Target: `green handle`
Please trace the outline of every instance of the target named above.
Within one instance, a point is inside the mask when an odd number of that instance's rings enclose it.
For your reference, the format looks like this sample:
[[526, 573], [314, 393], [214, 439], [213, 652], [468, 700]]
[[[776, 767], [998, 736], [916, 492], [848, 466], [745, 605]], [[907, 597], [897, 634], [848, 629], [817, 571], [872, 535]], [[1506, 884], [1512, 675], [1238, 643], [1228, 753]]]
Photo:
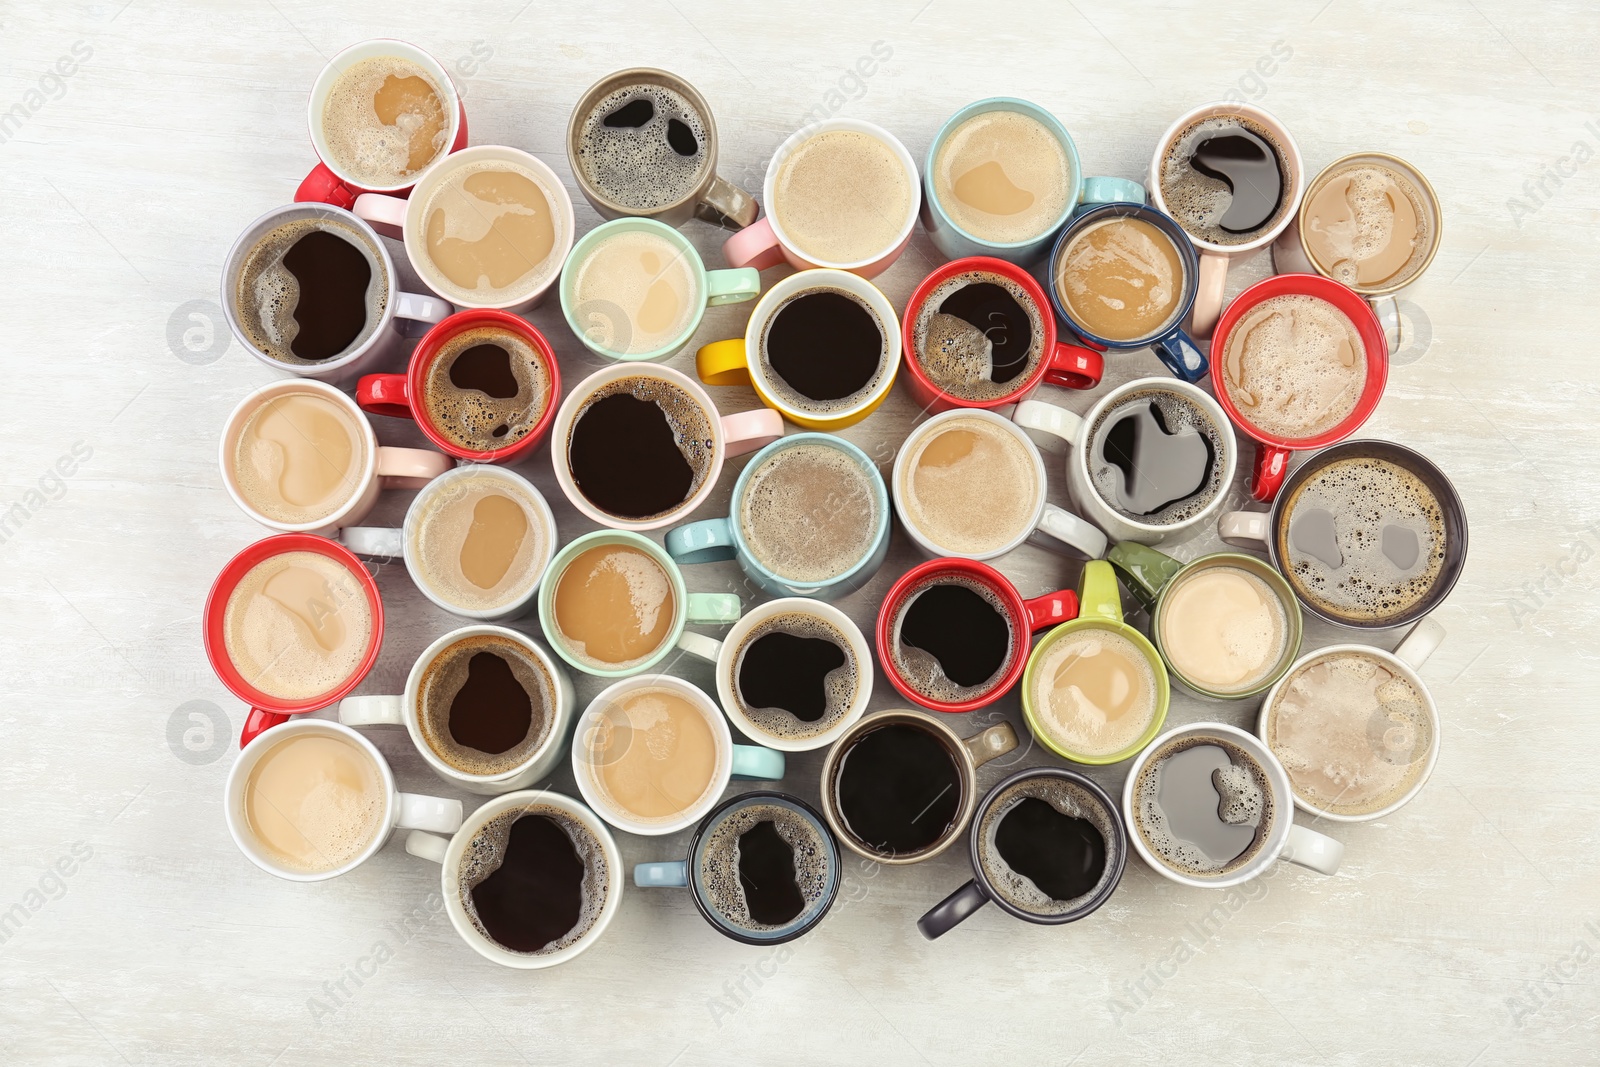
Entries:
[[1133, 595], [1148, 612], [1152, 610], [1161, 591], [1186, 564], [1149, 546], [1133, 542], [1118, 542], [1105, 557], [1121, 576]]
[[1122, 623], [1122, 611], [1116, 575], [1110, 563], [1105, 560], [1091, 560], [1085, 566], [1082, 573], [1079, 596], [1079, 618], [1097, 618]]
[[759, 272], [753, 268], [739, 268], [707, 271], [707, 303], [712, 306], [748, 301], [759, 295], [761, 283]]
[[737, 621], [742, 613], [742, 605], [736, 594], [690, 593], [686, 599], [686, 621], [695, 624], [730, 624]]

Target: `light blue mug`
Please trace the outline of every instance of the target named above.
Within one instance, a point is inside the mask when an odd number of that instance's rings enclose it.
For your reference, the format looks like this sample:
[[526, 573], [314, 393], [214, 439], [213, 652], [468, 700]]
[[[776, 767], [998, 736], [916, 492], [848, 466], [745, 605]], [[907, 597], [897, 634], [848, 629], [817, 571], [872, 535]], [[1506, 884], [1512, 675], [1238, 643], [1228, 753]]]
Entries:
[[[1050, 249], [1056, 234], [1080, 205], [1122, 201], [1146, 202], [1146, 189], [1135, 181], [1109, 177], [1084, 177], [1075, 144], [1070, 134], [1052, 114], [1035, 104], [1017, 98], [997, 97], [977, 101], [959, 110], [946, 121], [930, 146], [923, 170], [924, 193], [920, 217], [933, 242], [948, 259], [972, 256], [992, 256], [1024, 267], [1041, 262]], [[968, 121], [993, 112], [1014, 112], [1039, 123], [1054, 136], [1066, 156], [1065, 195], [1058, 213], [1034, 232], [1009, 241], [981, 237], [958, 224], [949, 208], [941, 202], [940, 154], [953, 134]], [[1002, 174], [1001, 179], [1009, 185], [1009, 177]]]
[[[763, 448], [745, 467], [734, 485], [730, 505], [730, 516], [692, 522], [669, 531], [664, 539], [667, 552], [677, 564], [693, 564], [733, 559], [764, 592], [774, 597], [803, 596], [826, 600], [836, 599], [864, 586], [883, 563], [888, 552], [890, 529], [890, 500], [881, 475], [866, 453], [848, 442], [824, 432], [787, 435]], [[751, 544], [742, 520], [747, 496], [754, 482], [767, 479], [777, 467], [772, 461], [783, 452], [800, 447], [830, 449], [851, 461], [864, 477], [871, 494], [874, 528], [870, 542], [848, 567], [829, 575], [814, 578], [804, 571], [799, 560], [769, 558], [763, 561]], [[825, 517], [812, 514], [805, 516], [825, 525]]]

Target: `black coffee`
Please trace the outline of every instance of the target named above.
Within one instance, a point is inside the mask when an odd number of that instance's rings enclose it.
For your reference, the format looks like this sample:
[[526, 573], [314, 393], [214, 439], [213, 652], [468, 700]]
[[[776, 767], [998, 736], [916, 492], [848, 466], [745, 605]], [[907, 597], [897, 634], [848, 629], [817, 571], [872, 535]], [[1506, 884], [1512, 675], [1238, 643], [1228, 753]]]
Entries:
[[1231, 132], [1206, 138], [1195, 147], [1188, 163], [1199, 173], [1224, 182], [1232, 195], [1231, 204], [1215, 225], [1230, 233], [1243, 234], [1257, 230], [1275, 216], [1282, 199], [1283, 185], [1279, 161], [1273, 148], [1265, 139], [1242, 127]]
[[905, 598], [894, 627], [893, 657], [900, 676], [923, 696], [943, 702], [959, 702], [980, 697], [1009, 666], [1015, 642], [1011, 623], [996, 594], [978, 583], [953, 580], [933, 582]]
[[761, 356], [784, 400], [800, 408], [822, 412], [841, 409], [863, 398], [881, 376], [885, 354], [885, 331], [875, 312], [856, 296], [836, 290], [812, 290], [795, 295], [780, 307], [768, 323]]
[[641, 83], [615, 90], [599, 100], [581, 122], [575, 144], [575, 167], [595, 189], [612, 202], [642, 214], [680, 202], [697, 189], [709, 164], [709, 123], [685, 96], [666, 86]]
[[1128, 519], [1151, 525], [1168, 525], [1184, 521], [1209, 505], [1225, 488], [1221, 482], [1225, 461], [1223, 430], [1193, 400], [1177, 392], [1151, 388], [1134, 393], [1099, 418], [1089, 432], [1088, 466], [1092, 486], [1106, 503]]
[[523, 335], [496, 325], [466, 329], [443, 342], [424, 375], [420, 408], [429, 423], [452, 444], [473, 451], [492, 451], [506, 447], [525, 437], [543, 417], [552, 399], [549, 370], [539, 351]]
[[491, 342], [473, 345], [460, 353], [450, 365], [448, 375], [451, 383], [459, 389], [476, 389], [495, 399], [506, 399], [517, 396], [520, 385], [513, 371], [511, 354], [500, 344]]
[[1052, 805], [1036, 797], [1024, 797], [1003, 816], [995, 832], [995, 847], [1000, 857], [1012, 871], [1028, 879], [1042, 892], [1054, 900], [1065, 901], [1081, 897], [1096, 886], [1104, 872], [1106, 861], [1105, 841], [1099, 830], [1088, 820], [1058, 812]]
[[656, 517], [679, 506], [701, 487], [710, 464], [713, 440], [706, 414], [684, 390], [660, 379], [642, 377], [609, 383], [585, 403], [573, 422], [568, 443], [568, 462], [579, 491], [598, 509], [626, 520]]
[[963, 320], [981, 332], [990, 343], [991, 381], [998, 383], [1011, 381], [1027, 369], [1034, 342], [1032, 319], [1028, 312], [1008, 287], [985, 281], [967, 285], [950, 294], [939, 306], [940, 312]]
[[829, 705], [828, 675], [846, 665], [848, 658], [843, 648], [833, 641], [823, 638], [799, 636], [781, 631], [773, 631], [752, 642], [745, 650], [739, 670], [738, 681], [739, 696], [749, 707], [782, 709], [805, 723], [813, 723], [822, 718]]
[[1169, 143], [1160, 161], [1158, 180], [1164, 208], [1194, 238], [1224, 247], [1250, 242], [1262, 230], [1281, 218], [1291, 207], [1286, 193], [1291, 181], [1283, 166], [1283, 153], [1268, 129], [1243, 116], [1221, 115], [1198, 120], [1179, 132]]
[[604, 854], [597, 840], [582, 826], [563, 813], [533, 808], [509, 812], [491, 821], [475, 834], [463, 854], [460, 879], [463, 901], [476, 927], [494, 942], [514, 952], [539, 953], [556, 951], [576, 941], [592, 926], [604, 902], [607, 882]]
[[939, 842], [955, 825], [963, 800], [961, 775], [956, 760], [945, 739], [918, 725], [900, 721], [860, 733], [839, 760], [833, 786], [838, 813], [847, 830], [866, 848], [883, 855], [911, 855], [927, 849]]
[[1265, 771], [1255, 758], [1230, 742], [1201, 736], [1176, 741], [1148, 760], [1134, 788], [1136, 826], [1153, 852], [1169, 866], [1185, 874], [1201, 876], [1226, 874], [1246, 864], [1258, 851], [1273, 822], [1273, 797]]
[[251, 344], [273, 359], [290, 364], [314, 364], [338, 357], [365, 341], [381, 321], [387, 306], [388, 280], [378, 251], [366, 234], [335, 218], [303, 218], [283, 223], [259, 238], [243, 260], [233, 298], [238, 323]]
[[425, 670], [418, 688], [418, 721], [423, 738], [433, 753], [453, 768], [467, 774], [494, 775], [521, 765], [543, 745], [555, 713], [556, 695], [552, 681], [541, 663], [521, 645], [499, 635], [485, 634], [461, 640], [440, 652]]
[[1044, 324], [1036, 305], [1017, 281], [987, 272], [967, 272], [945, 280], [925, 298], [912, 325], [915, 356], [928, 379], [941, 390], [963, 399], [978, 401], [999, 398], [1022, 386], [1039, 364], [1043, 354]]
[[[705, 902], [729, 925], [746, 934], [787, 939], [802, 932], [826, 909], [835, 877], [836, 849], [820, 819], [794, 800], [767, 795], [742, 798], [705, 833], [696, 853], [697, 883], [703, 889]], [[809, 914], [813, 920], [799, 922]]]
[[739, 880], [750, 917], [759, 923], [778, 927], [793, 920], [805, 910], [806, 902], [797, 884], [793, 847], [780, 835], [774, 820], [762, 820], [743, 832], [738, 838]]
[[339, 355], [361, 335], [367, 325], [367, 292], [373, 271], [363, 251], [336, 233], [315, 229], [301, 237], [283, 257], [283, 265], [294, 277], [300, 290], [292, 316], [299, 329], [289, 347], [297, 357], [310, 361], [320, 361]]

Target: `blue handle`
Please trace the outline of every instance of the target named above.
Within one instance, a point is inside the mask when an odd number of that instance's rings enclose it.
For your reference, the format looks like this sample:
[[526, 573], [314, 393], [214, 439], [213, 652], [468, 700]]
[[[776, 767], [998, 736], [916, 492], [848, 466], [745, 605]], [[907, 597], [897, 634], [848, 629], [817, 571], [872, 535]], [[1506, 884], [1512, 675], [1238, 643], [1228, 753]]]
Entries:
[[1189, 383], [1197, 383], [1206, 377], [1209, 371], [1208, 361], [1192, 338], [1180, 329], [1165, 337], [1152, 343], [1151, 347], [1157, 356], [1175, 376]]
[[733, 745], [731, 777], [738, 779], [777, 781], [784, 777], [786, 766], [785, 756], [782, 752], [758, 746]]
[[640, 888], [659, 887], [682, 888], [688, 886], [688, 870], [686, 861], [662, 861], [636, 864], [634, 870], [634, 884]]
[[732, 526], [729, 518], [715, 518], [692, 522], [669, 531], [665, 538], [665, 549], [675, 561], [682, 564], [695, 564], [731, 560], [736, 557], [736, 549], [732, 537]]
[[1083, 182], [1083, 189], [1079, 204], [1095, 204], [1119, 202], [1143, 205], [1147, 203], [1147, 193], [1145, 187], [1137, 182], [1125, 179], [1112, 177], [1086, 177]]

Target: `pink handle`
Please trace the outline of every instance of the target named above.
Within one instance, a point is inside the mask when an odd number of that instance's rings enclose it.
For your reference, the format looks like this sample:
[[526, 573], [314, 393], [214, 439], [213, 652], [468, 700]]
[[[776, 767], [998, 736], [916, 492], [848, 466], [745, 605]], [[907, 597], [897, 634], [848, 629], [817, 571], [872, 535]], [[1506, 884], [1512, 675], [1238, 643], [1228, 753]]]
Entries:
[[452, 458], [432, 450], [386, 446], [380, 446], [377, 450], [376, 465], [377, 473], [384, 488], [401, 489], [421, 489], [433, 479], [455, 467]]
[[403, 240], [403, 230], [409, 201], [402, 198], [379, 193], [364, 193], [356, 198], [350, 210], [360, 218], [372, 225], [377, 232], [393, 239]]
[[764, 217], [752, 225], [734, 234], [724, 242], [723, 250], [726, 261], [734, 268], [753, 267], [759, 270], [777, 266], [785, 262], [785, 255], [771, 226], [769, 217]]
[[349, 211], [360, 191], [352, 187], [339, 178], [324, 164], [319, 162], [298, 187], [294, 197], [296, 203], [324, 203]]
[[748, 411], [723, 416], [721, 420], [725, 439], [726, 452], [727, 456], [736, 456], [759, 449], [783, 436], [784, 429], [782, 416], [770, 408], [759, 408]]
[[1255, 459], [1251, 480], [1251, 493], [1255, 500], [1268, 503], [1273, 501], [1284, 481], [1292, 453], [1288, 450], [1275, 445], [1257, 443]]
[[1196, 296], [1192, 307], [1190, 335], [1198, 339], [1210, 339], [1222, 310], [1229, 262], [1227, 256], [1201, 250], [1199, 257], [1199, 266]]

